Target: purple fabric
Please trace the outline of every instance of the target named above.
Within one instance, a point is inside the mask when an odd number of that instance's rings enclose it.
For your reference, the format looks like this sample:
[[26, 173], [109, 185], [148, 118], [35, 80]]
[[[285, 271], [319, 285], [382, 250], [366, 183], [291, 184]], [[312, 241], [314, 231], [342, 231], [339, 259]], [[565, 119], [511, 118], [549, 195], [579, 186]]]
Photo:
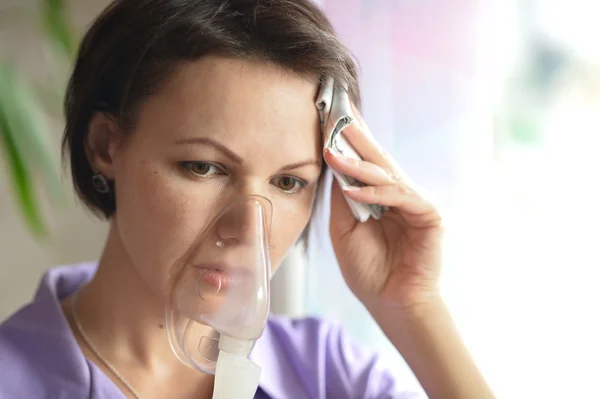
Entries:
[[[86, 359], [78, 347], [59, 305], [59, 301], [73, 292], [81, 284], [89, 280], [95, 272], [95, 264], [82, 264], [74, 266], [55, 268], [46, 273], [32, 302], [18, 311], [0, 326], [0, 399], [40, 398], [67, 399], [83, 398], [102, 399], [124, 399], [123, 395], [107, 376], [93, 363]], [[400, 398], [404, 399], [417, 398], [416, 394], [402, 393], [390, 373], [380, 367], [377, 357], [353, 344], [344, 335], [340, 327], [312, 318], [293, 321], [271, 316], [264, 334], [255, 346], [252, 357], [263, 369], [260, 386], [254, 398]]]

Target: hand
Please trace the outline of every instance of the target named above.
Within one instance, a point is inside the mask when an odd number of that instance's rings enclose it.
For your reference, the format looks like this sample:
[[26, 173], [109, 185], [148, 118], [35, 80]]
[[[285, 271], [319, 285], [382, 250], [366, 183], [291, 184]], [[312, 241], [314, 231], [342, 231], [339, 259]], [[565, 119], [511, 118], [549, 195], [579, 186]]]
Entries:
[[346, 138], [362, 157], [363, 161], [349, 159], [325, 149], [324, 157], [328, 165], [335, 170], [359, 180], [368, 186], [344, 191], [349, 198], [362, 203], [375, 203], [390, 207], [380, 220], [370, 219], [362, 224], [355, 219], [344, 198], [340, 186], [334, 181], [331, 202], [330, 234], [337, 259], [346, 282], [354, 294], [370, 309], [383, 306], [405, 309], [428, 303], [439, 296], [438, 285], [441, 263], [441, 253], [443, 230], [441, 217], [434, 206], [407, 177], [398, 165], [374, 140], [367, 131], [365, 123], [359, 118], [342, 132]]
[[362, 157], [363, 161], [349, 160], [325, 150], [325, 160], [333, 169], [362, 181], [368, 186], [345, 192], [349, 198], [362, 203], [375, 203], [390, 207], [380, 220], [369, 219], [366, 223], [359, 223], [351, 212], [336, 181], [332, 189], [330, 231], [333, 245], [342, 273], [349, 287], [368, 309], [383, 331], [407, 362], [430, 398], [493, 399], [493, 395], [462, 342], [438, 291], [438, 281], [440, 273], [443, 229], [441, 217], [434, 206], [400, 169], [396, 162], [379, 147], [368, 133], [365, 123], [360, 119], [344, 130], [343, 134]]

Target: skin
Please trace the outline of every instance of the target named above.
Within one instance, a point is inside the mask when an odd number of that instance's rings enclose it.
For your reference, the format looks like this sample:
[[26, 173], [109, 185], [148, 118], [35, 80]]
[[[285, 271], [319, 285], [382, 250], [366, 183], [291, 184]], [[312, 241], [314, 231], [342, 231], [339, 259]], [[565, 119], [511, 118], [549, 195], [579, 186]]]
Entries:
[[[441, 263], [442, 223], [437, 210], [402, 173], [397, 164], [371, 139], [362, 120], [352, 125], [344, 132], [366, 161], [357, 163], [324, 151], [314, 101], [318, 88], [315, 80], [300, 77], [271, 65], [230, 58], [205, 57], [198, 61], [182, 65], [162, 90], [143, 104], [135, 132], [124, 133], [109, 115], [96, 114], [90, 124], [88, 155], [93, 168], [115, 182], [117, 207], [96, 276], [81, 292], [77, 303], [79, 319], [91, 341], [143, 397], [211, 398], [213, 378], [185, 367], [172, 355], [163, 326], [164, 309], [173, 269], [214, 215], [235, 197], [261, 194], [273, 203], [270, 238], [272, 263], [275, 270], [303, 231], [310, 217], [323, 157], [331, 167], [365, 182], [368, 187], [345, 194], [360, 202], [385, 204], [391, 208], [381, 220], [356, 223], [336, 183], [332, 193], [330, 235], [345, 280], [408, 362], [431, 398], [486, 398], [493, 397], [464, 348], [440, 297], [437, 284]], [[129, 398], [134, 396], [101, 363], [82, 340], [74, 327], [68, 297], [62, 305], [84, 354], [101, 367]], [[221, 171], [207, 167], [206, 162], [220, 166]]]

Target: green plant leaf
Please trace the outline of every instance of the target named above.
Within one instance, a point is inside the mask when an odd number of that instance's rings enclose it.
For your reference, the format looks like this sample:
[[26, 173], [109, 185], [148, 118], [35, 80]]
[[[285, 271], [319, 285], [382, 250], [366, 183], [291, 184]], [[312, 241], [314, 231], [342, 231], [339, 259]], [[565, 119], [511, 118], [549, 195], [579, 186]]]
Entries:
[[69, 22], [67, 10], [67, 1], [63, 0], [43, 0], [42, 5], [42, 21], [45, 30], [52, 42], [61, 48], [64, 52], [70, 56], [74, 55], [76, 50], [76, 46], [74, 30]]
[[59, 160], [50, 141], [50, 133], [43, 112], [34, 100], [35, 97], [23, 78], [8, 64], [0, 65], [0, 101], [5, 112], [5, 119], [8, 129], [20, 158], [26, 163], [34, 175], [40, 177], [46, 189], [51, 195], [55, 202], [60, 202], [64, 199], [60, 175]]
[[43, 237], [47, 235], [47, 230], [43, 221], [35, 195], [33, 181], [24, 161], [21, 157], [12, 138], [14, 134], [11, 132], [6, 119], [6, 110], [2, 107], [3, 102], [0, 102], [0, 142], [6, 156], [7, 165], [10, 175], [11, 184], [20, 210], [25, 219], [27, 225], [32, 233], [38, 237]]
[[16, 199], [27, 224], [30, 229], [36, 236], [41, 237], [47, 235], [47, 230], [40, 211], [39, 201], [35, 191], [36, 181], [40, 178], [55, 200], [62, 199], [64, 195], [60, 178], [58, 157], [53, 156], [54, 151], [50, 141], [50, 134], [42, 111], [34, 100], [33, 94], [24, 80], [10, 64], [0, 64], [0, 119], [1, 143], [6, 155], [7, 163]]

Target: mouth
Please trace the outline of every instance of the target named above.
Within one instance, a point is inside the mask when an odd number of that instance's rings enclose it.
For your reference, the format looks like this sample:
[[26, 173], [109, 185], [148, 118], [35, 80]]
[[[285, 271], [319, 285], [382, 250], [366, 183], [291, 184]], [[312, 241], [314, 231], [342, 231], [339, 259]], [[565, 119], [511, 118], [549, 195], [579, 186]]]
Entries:
[[193, 266], [198, 271], [199, 281], [211, 287], [213, 294], [218, 294], [218, 293], [243, 284], [250, 277], [248, 272], [244, 268], [235, 267], [225, 264], [202, 264]]

